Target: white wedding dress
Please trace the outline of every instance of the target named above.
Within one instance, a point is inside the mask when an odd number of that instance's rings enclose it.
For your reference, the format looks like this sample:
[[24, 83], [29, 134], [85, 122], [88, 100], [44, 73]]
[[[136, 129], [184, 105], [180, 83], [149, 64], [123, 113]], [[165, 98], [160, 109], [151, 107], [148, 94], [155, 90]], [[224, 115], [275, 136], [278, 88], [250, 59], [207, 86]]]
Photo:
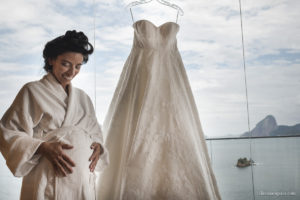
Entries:
[[179, 29], [179, 25], [173, 22], [168, 22], [158, 27], [148, 20], [139, 20], [133, 24], [134, 30], [134, 36], [133, 47], [123, 69], [107, 115], [103, 125], [103, 130], [107, 137], [106, 144], [110, 157], [110, 164], [101, 174], [98, 186], [98, 199], [103, 200], [207, 200], [221, 200], [214, 174], [212, 170], [206, 144], [196, 106], [185, 70], [177, 46], [176, 35]]

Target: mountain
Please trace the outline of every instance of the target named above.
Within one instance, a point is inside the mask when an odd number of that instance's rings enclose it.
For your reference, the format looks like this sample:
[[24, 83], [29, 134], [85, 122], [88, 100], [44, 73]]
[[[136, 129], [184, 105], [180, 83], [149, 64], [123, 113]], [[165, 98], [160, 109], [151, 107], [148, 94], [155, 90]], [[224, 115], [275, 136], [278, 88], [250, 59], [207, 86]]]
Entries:
[[252, 134], [252, 137], [258, 137], [275, 136], [279, 136], [296, 135], [300, 135], [300, 124], [297, 124], [293, 126], [279, 125], [278, 126], [275, 117], [271, 115], [268, 115], [262, 120], [258, 123], [257, 123], [256, 127], [251, 130], [250, 133], [248, 132], [243, 133], [240, 137], [250, 137]]
[[300, 124], [297, 124], [293, 126], [288, 126], [282, 125], [277, 127], [279, 128], [275, 130], [270, 133], [270, 136], [277, 136], [294, 135], [300, 135]]

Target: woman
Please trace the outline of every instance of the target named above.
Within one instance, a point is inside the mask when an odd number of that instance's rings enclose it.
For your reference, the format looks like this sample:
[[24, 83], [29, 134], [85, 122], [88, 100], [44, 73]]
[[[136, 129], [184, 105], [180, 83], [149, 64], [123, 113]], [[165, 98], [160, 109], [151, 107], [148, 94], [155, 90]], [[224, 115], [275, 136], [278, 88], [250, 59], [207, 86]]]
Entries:
[[25, 84], [18, 94], [13, 103], [3, 116], [0, 123], [0, 149], [10, 170], [16, 177], [23, 177], [21, 193], [21, 199], [95, 199], [95, 177], [94, 172], [96, 165], [99, 170], [108, 164], [108, 154], [103, 145], [102, 132], [96, 118], [91, 100], [83, 91], [72, 86], [71, 81], [80, 71], [81, 66], [88, 61], [88, 57], [94, 50], [84, 33], [73, 31], [67, 31], [65, 35], [56, 38], [45, 45], [43, 55], [45, 64], [44, 68], [47, 73], [41, 80]]

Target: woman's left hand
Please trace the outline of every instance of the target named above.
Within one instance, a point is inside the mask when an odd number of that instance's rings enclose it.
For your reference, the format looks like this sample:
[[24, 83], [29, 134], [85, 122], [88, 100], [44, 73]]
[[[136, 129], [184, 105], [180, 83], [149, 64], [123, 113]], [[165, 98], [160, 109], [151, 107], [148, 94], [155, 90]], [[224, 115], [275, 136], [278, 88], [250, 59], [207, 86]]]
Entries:
[[94, 150], [90, 158], [89, 157], [89, 161], [91, 161], [90, 165], [89, 166], [91, 172], [93, 172], [99, 159], [101, 154], [103, 153], [103, 149], [101, 145], [98, 143], [94, 142], [93, 144], [92, 142], [91, 149], [93, 149]]

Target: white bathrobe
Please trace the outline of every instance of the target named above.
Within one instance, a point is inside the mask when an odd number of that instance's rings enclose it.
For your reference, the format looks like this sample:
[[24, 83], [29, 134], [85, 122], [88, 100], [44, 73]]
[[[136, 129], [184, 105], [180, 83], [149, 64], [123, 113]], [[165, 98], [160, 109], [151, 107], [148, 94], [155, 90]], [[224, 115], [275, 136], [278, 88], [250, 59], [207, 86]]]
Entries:
[[[105, 152], [101, 155], [95, 170], [101, 170], [109, 163], [107, 149], [103, 145], [103, 139], [101, 129], [97, 121], [92, 103], [90, 99], [82, 90], [69, 86], [69, 97], [51, 73], [47, 73], [41, 80], [28, 83], [21, 89], [10, 108], [7, 110], [0, 122], [0, 150], [6, 160], [7, 165], [13, 174], [18, 177], [23, 177], [21, 196], [21, 200], [48, 199], [56, 199], [63, 200], [70, 199], [74, 200], [91, 199], [95, 199], [95, 174], [90, 172], [89, 167], [90, 162], [88, 161], [93, 151], [90, 147], [93, 142], [97, 142], [101, 144]], [[55, 176], [52, 164], [44, 157], [38, 154], [35, 154], [39, 146], [44, 141], [61, 141], [73, 145], [73, 149], [63, 150], [69, 155], [76, 165], [73, 169], [73, 173], [63, 177], [59, 177]]]

